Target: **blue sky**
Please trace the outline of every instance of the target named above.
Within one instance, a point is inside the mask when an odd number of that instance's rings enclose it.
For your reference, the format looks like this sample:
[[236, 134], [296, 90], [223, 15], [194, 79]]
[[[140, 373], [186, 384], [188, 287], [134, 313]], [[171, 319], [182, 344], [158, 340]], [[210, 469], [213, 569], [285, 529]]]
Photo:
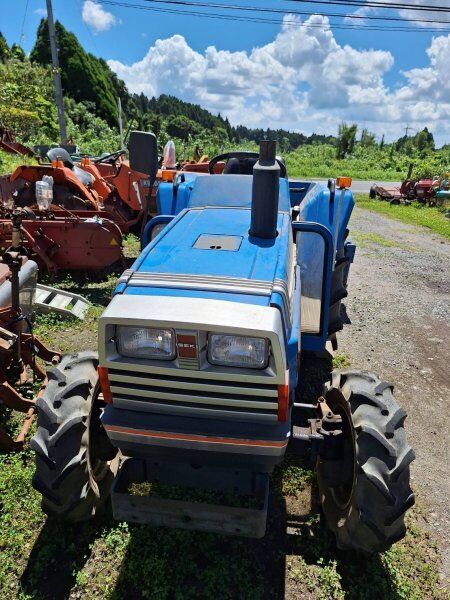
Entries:
[[[76, 35], [87, 50], [106, 59], [131, 90], [148, 94], [170, 93], [227, 115], [232, 122], [256, 126], [284, 127], [309, 133], [313, 131], [334, 133], [341, 120], [355, 121], [388, 138], [397, 137], [408, 124], [414, 129], [429, 126], [441, 144], [450, 139], [450, 26], [441, 32], [427, 33], [419, 24], [415, 34], [333, 27], [323, 14], [329, 12], [351, 13], [350, 9], [330, 5], [278, 0], [224, 0], [220, 3], [314, 12], [315, 16], [286, 15], [282, 24], [283, 15], [265, 14], [267, 18], [276, 19], [277, 23], [237, 22], [119, 7], [96, 0], [53, 0], [55, 17]], [[25, 18], [26, 0], [16, 0], [12, 9], [2, 13], [0, 28], [9, 43], [20, 42], [27, 52], [32, 48], [39, 19], [45, 14], [45, 1], [29, 0]], [[427, 0], [428, 5], [449, 5], [449, 14], [443, 15], [413, 11], [384, 11], [365, 8], [357, 9], [360, 15], [450, 19], [450, 0]], [[366, 25], [386, 24], [382, 21], [332, 19], [337, 25], [359, 23]], [[126, 3], [145, 6], [167, 7], [142, 0], [122, 0]], [[257, 11], [232, 13], [217, 9], [219, 13], [244, 15], [251, 18], [261, 16]], [[409, 0], [409, 3], [425, 4], [424, 0]]]

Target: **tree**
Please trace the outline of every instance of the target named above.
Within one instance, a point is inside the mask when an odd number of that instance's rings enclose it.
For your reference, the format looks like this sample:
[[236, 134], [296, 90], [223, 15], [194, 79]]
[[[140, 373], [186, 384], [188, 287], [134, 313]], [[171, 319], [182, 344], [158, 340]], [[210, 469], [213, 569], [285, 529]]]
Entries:
[[[125, 114], [129, 114], [135, 105], [123, 81], [119, 80], [103, 59], [99, 59], [85, 51], [74, 34], [68, 31], [57, 21], [55, 26], [61, 72], [63, 92], [78, 101], [91, 101], [95, 103], [96, 109], [96, 114], [106, 120], [111, 126], [116, 126], [118, 118], [117, 100], [120, 96]], [[51, 64], [51, 58], [47, 20], [42, 19], [38, 28], [36, 43], [31, 52], [30, 59], [45, 66]]]
[[10, 53], [10, 57], [20, 61], [23, 62], [25, 61], [26, 57], [24, 50], [16, 43], [14, 43], [11, 47]]
[[337, 159], [343, 159], [348, 154], [352, 153], [354, 149], [357, 130], [358, 128], [356, 124], [349, 125], [343, 121], [339, 127], [338, 137], [337, 142]]
[[1, 32], [0, 33], [0, 62], [5, 63], [9, 57], [10, 55], [10, 50], [7, 43], [5, 38]]
[[361, 137], [360, 142], [361, 146], [366, 147], [372, 147], [376, 145], [376, 135], [373, 133], [368, 131], [368, 129], [364, 128], [361, 133]]
[[185, 116], [179, 115], [168, 119], [166, 127], [167, 133], [173, 137], [177, 137], [181, 139], [186, 142], [188, 141], [190, 135], [201, 132], [201, 128], [199, 124]]
[[429, 149], [434, 150], [435, 146], [434, 138], [432, 133], [425, 127], [424, 129], [416, 134], [413, 139], [414, 144], [421, 153]]

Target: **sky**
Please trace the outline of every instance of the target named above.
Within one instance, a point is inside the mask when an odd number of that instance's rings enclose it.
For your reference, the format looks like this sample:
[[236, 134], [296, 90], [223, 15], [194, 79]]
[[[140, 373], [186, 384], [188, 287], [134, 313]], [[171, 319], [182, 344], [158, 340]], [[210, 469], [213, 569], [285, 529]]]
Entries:
[[[335, 134], [341, 121], [353, 122], [390, 141], [404, 134], [408, 126], [410, 135], [426, 126], [433, 132], [439, 146], [450, 141], [450, 0], [383, 0], [395, 4], [449, 7], [447, 13], [409, 9], [384, 10], [367, 6], [340, 6], [305, 0], [197, 0], [207, 4], [247, 6], [247, 11], [211, 7], [190, 9], [147, 0], [53, 0], [54, 16], [75, 33], [86, 50], [104, 58], [131, 91], [148, 95], [171, 94], [229, 118], [231, 123], [255, 127], [283, 128], [306, 133]], [[28, 53], [33, 45], [39, 20], [46, 15], [45, 0], [16, 0], [1, 16], [0, 29], [10, 43], [19, 42]], [[411, 19], [416, 18], [449, 21], [449, 25], [386, 21], [385, 17]], [[187, 10], [239, 17], [240, 21], [187, 14]], [[394, 26], [414, 28], [414, 32], [386, 31]], [[279, 13], [261, 12], [260, 8], [277, 9]], [[341, 13], [347, 17], [328, 17], [326, 13]], [[174, 12], [159, 12], [168, 8]]]

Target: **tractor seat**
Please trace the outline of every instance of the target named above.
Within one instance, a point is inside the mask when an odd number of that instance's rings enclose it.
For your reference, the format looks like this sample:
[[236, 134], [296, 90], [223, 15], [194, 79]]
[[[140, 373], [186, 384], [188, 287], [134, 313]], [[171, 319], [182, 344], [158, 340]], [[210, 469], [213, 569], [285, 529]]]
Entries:
[[239, 175], [253, 175], [253, 168], [257, 161], [257, 159], [253, 158], [245, 158], [241, 159], [235, 158], [230, 158], [227, 162], [222, 173], [224, 175], [230, 174]]
[[48, 151], [47, 156], [50, 162], [58, 161], [62, 161], [65, 167], [71, 169], [75, 175], [84, 186], [93, 185], [94, 179], [93, 175], [89, 173], [75, 164], [70, 155], [64, 148], [53, 148]]

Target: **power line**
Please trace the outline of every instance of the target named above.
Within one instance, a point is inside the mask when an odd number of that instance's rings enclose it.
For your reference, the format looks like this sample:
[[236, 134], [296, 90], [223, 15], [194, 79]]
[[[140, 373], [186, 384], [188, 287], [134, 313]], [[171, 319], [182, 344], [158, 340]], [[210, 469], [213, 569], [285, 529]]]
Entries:
[[[136, 9], [153, 12], [191, 16], [221, 20], [246, 22], [268, 24], [279, 24], [290, 27], [302, 27], [306, 29], [322, 28], [344, 30], [363, 30], [404, 33], [408, 32], [421, 33], [443, 33], [450, 32], [450, 29], [443, 28], [415, 27], [387, 27], [358, 24], [343, 24], [331, 23], [327, 24], [319, 23], [307, 23], [286, 19], [281, 20], [265, 18], [253, 17], [197, 11], [187, 11], [182, 9], [172, 8], [160, 8], [153, 6], [147, 6], [140, 4], [133, 4], [111, 0], [98, 0], [101, 4], [126, 8]], [[318, 14], [314, 13], [306, 13], [309, 15]]]
[[24, 30], [27, 13], [28, 8], [29, 0], [26, 1], [25, 9], [24, 13], [21, 27], [21, 31], [19, 40], [19, 44], [22, 43], [23, 43], [24, 37]]
[[[217, 3], [193, 1], [191, 0], [143, 0], [143, 1], [156, 4], [160, 4], [177, 5], [187, 7], [197, 7], [211, 9], [223, 9], [227, 10], [252, 12], [256, 11], [265, 13], [284, 14], [312, 15], [311, 11], [304, 11], [254, 6], [233, 5]], [[450, 24], [450, 20], [418, 19], [414, 18], [392, 17], [369, 15], [366, 16], [341, 13], [326, 13], [321, 11], [321, 15], [332, 17], [343, 18], [362, 19], [388, 21], [396, 21], [412, 23], [423, 23]]]
[[393, 3], [373, 0], [296, 0], [288, 0], [286, 1], [301, 3], [326, 5], [326, 4], [342, 6], [353, 6], [366, 8], [370, 8], [402, 10], [412, 10], [432, 12], [439, 12], [450, 13], [450, 10], [448, 6], [432, 6], [409, 4], [411, 3], [406, 4], [398, 2]]

